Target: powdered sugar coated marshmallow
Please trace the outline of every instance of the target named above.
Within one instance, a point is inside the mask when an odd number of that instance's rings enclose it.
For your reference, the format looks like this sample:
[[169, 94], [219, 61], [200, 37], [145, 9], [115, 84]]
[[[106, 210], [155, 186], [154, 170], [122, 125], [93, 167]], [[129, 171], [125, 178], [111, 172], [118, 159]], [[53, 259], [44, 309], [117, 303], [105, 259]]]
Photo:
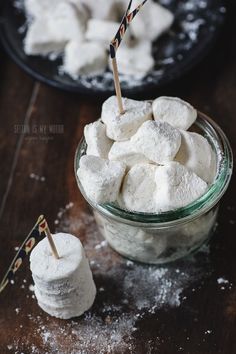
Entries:
[[116, 96], [112, 96], [103, 103], [102, 110], [101, 119], [106, 125], [106, 130], [107, 136], [111, 139], [118, 141], [122, 141], [127, 140], [133, 135], [134, 135], [144, 121], [152, 119], [152, 110], [151, 103], [144, 101], [138, 101], [126, 98], [122, 98], [123, 105], [125, 113], [121, 115], [118, 108], [117, 98]]
[[156, 212], [155, 199], [154, 200], [156, 187], [155, 178], [155, 174], [158, 167], [154, 165], [150, 164], [137, 164], [130, 169], [126, 176], [125, 176], [119, 201], [121, 206], [123, 205], [126, 209], [133, 211], [142, 212], [147, 212], [152, 213]]
[[206, 138], [196, 133], [181, 131], [182, 140], [180, 148], [176, 156], [176, 160], [189, 169], [195, 173], [207, 183], [212, 183], [216, 174], [216, 156]]
[[162, 212], [172, 210], [179, 208], [184, 207], [191, 203], [203, 195], [207, 191], [208, 187], [207, 183], [204, 181], [193, 172], [189, 171], [186, 167], [175, 161], [167, 162], [164, 166], [159, 166], [156, 171], [155, 177], [156, 181], [156, 196], [155, 196], [157, 208]]
[[148, 121], [143, 123], [137, 132], [131, 139], [131, 141], [137, 152], [141, 153], [145, 156], [150, 160], [158, 164], [162, 164], [166, 162], [174, 159], [180, 147], [181, 143], [181, 136], [180, 132], [169, 124], [165, 122], [159, 121]]
[[112, 160], [120, 161], [126, 164], [128, 168], [130, 168], [136, 164], [141, 163], [147, 163], [151, 161], [142, 154], [136, 152], [134, 147], [130, 140], [126, 141], [118, 142], [114, 142], [109, 152], [108, 157], [111, 161]]
[[165, 121], [170, 124], [174, 127], [179, 129], [186, 130], [194, 123], [197, 117], [197, 111], [188, 103], [180, 99], [181, 98], [163, 96], [156, 99], [153, 103], [153, 114], [156, 121], [160, 120]]
[[114, 202], [117, 198], [124, 175], [125, 174], [126, 166], [125, 164], [118, 161], [111, 161], [107, 160], [94, 156], [88, 156], [86, 155], [81, 157], [80, 162], [80, 166], [77, 172], [78, 177], [83, 187], [86, 194], [93, 202], [103, 204], [101, 203]]
[[109, 42], [111, 41], [111, 36], [115, 34], [117, 31], [119, 27], [119, 23], [111, 21], [106, 21], [98, 19], [93, 19], [93, 18], [88, 21], [87, 26], [87, 30], [85, 36], [86, 40], [91, 41], [97, 41], [102, 43], [107, 47]]
[[46, 312], [51, 315], [59, 318], [66, 319], [81, 315], [91, 307], [94, 301], [96, 293], [96, 289], [90, 268], [81, 243], [78, 238], [72, 235], [63, 233], [59, 233], [52, 236], [61, 259], [56, 259], [52, 254], [48, 240], [45, 238], [34, 248], [30, 256], [30, 267], [35, 285], [35, 293], [39, 306]]
[[[35, 55], [39, 54], [46, 55], [53, 53], [57, 55], [62, 52], [69, 41], [75, 40], [80, 42], [84, 39], [85, 25], [85, 21], [87, 17], [87, 13], [83, 7], [75, 7], [72, 3], [59, 1], [57, 4], [56, 2], [51, 10], [50, 6], [43, 2], [41, 5], [35, 5], [37, 9], [42, 11], [42, 16], [33, 16], [36, 18], [29, 25], [26, 37], [25, 36], [24, 47], [26, 54], [31, 55]], [[30, 6], [31, 2], [27, 5]]]
[[84, 129], [84, 134], [87, 145], [87, 147], [86, 154], [100, 157], [106, 159], [108, 158], [108, 153], [110, 150], [113, 142], [106, 136], [106, 128], [104, 124], [100, 121], [96, 121], [96, 122], [86, 125]]
[[80, 74], [88, 75], [95, 74], [100, 74], [105, 68], [107, 64], [107, 57], [105, 48], [96, 42], [82, 42], [74, 40], [68, 43], [65, 48], [64, 65], [63, 70], [76, 80]]

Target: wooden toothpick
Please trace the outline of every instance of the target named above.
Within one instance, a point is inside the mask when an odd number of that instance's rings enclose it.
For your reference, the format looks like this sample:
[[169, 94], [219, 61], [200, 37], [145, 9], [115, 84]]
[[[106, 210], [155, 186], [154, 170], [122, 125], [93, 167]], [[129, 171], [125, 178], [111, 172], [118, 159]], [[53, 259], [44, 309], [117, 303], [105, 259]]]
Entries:
[[117, 51], [122, 40], [129, 25], [133, 19], [135, 17], [142, 7], [147, 1], [148, 0], [143, 0], [131, 13], [130, 11], [132, 3], [133, 0], [130, 0], [127, 8], [121, 22], [117, 32], [114, 37], [110, 43], [110, 54], [112, 65], [113, 71], [113, 75], [118, 105], [120, 115], [124, 114], [125, 112], [124, 108], [123, 107], [121, 91], [120, 83], [119, 78], [116, 57], [116, 51]]
[[113, 59], [112, 57], [112, 62], [113, 74], [115, 87], [117, 100], [118, 102], [119, 113], [122, 115], [126, 112], [125, 111], [123, 107], [121, 91], [120, 83], [119, 78], [117, 64], [116, 57], [114, 57]]
[[56, 246], [54, 242], [49, 228], [47, 224], [45, 231], [46, 234], [51, 248], [53, 254], [56, 259], [59, 259], [60, 258], [58, 254], [58, 252], [56, 248]]

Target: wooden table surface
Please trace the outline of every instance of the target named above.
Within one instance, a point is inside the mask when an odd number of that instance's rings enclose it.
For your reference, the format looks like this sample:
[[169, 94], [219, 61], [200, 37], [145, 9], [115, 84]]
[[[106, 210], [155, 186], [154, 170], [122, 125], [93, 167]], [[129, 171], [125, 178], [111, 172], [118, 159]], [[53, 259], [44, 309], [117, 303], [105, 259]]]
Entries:
[[[32, 282], [27, 259], [14, 280], [0, 296], [0, 353], [132, 353], [136, 354], [149, 353], [171, 354], [180, 352], [194, 354], [236, 353], [236, 240], [235, 236], [236, 208], [235, 174], [227, 192], [222, 201], [217, 229], [209, 247], [204, 249], [196, 256], [167, 267], [147, 267], [124, 260], [107, 246], [98, 232], [90, 211], [77, 188], [73, 168], [75, 149], [82, 134], [84, 125], [98, 118], [102, 101], [58, 91], [35, 81], [18, 68], [1, 50], [0, 63], [0, 234], [1, 241], [0, 254], [0, 275], [3, 275], [19, 245], [42, 212], [46, 215], [52, 231], [68, 231], [80, 237], [84, 245], [93, 271], [98, 293], [93, 308], [83, 317], [70, 321], [63, 321], [51, 318], [41, 311], [37, 305], [31, 287]], [[228, 7], [227, 21], [216, 45], [207, 58], [190, 73], [175, 84], [150, 94], [149, 99], [161, 94], [181, 96], [219, 123], [227, 135], [236, 154], [236, 18], [236, 4], [231, 0]]]

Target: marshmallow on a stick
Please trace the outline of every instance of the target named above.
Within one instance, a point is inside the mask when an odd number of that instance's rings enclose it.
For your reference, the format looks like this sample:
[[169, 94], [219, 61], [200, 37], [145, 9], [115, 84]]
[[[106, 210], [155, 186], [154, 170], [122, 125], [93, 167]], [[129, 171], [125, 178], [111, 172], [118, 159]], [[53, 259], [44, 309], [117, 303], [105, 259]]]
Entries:
[[86, 154], [100, 157], [106, 159], [108, 158], [108, 153], [112, 145], [112, 141], [106, 136], [106, 128], [104, 124], [100, 121], [96, 121], [96, 122], [86, 125], [84, 129], [84, 134], [87, 145], [87, 147]]
[[148, 121], [144, 122], [135, 135], [131, 138], [131, 142], [134, 147], [136, 152], [140, 153], [147, 157], [150, 160], [158, 164], [162, 164], [166, 162], [174, 159], [180, 147], [181, 143], [181, 136], [180, 132], [169, 124], [165, 122], [159, 121]]
[[188, 103], [180, 99], [181, 98], [163, 96], [156, 99], [153, 103], [153, 113], [155, 121], [161, 120], [166, 122], [170, 124], [174, 127], [179, 129], [186, 130], [194, 123], [197, 117], [197, 111]]
[[133, 135], [137, 132], [138, 128], [147, 120], [152, 119], [152, 111], [151, 104], [146, 101], [138, 101], [126, 98], [122, 98], [123, 105], [125, 112], [122, 116], [119, 112], [116, 96], [112, 96], [103, 103], [101, 119], [106, 124], [106, 128], [107, 136], [111, 139], [118, 141], [122, 141], [127, 140]]
[[156, 188], [155, 175], [156, 172], [159, 167], [151, 164], [139, 164], [135, 165], [131, 168], [127, 174], [124, 179], [120, 196], [118, 202], [127, 209], [131, 211], [153, 213], [156, 211], [155, 200], [155, 192]]
[[157, 209], [161, 212], [172, 210], [182, 207], [184, 207], [196, 200], [204, 194], [207, 190], [208, 186], [206, 182], [204, 181], [193, 172], [189, 171], [186, 167], [175, 161], [171, 161], [163, 166], [159, 166], [156, 171], [155, 177], [157, 186], [155, 196]]
[[66, 45], [65, 49], [65, 53], [63, 69], [66, 73], [68, 73], [72, 78], [77, 79], [79, 75], [99, 74], [104, 71], [107, 64], [107, 55], [104, 47], [95, 42], [85, 42], [81, 43], [80, 41], [71, 41]]
[[118, 142], [114, 142], [109, 152], [108, 157], [111, 161], [112, 160], [120, 161], [126, 164], [128, 168], [130, 168], [136, 164], [141, 163], [147, 163], [151, 162], [142, 154], [136, 152], [130, 140], [126, 141]]
[[77, 172], [78, 177], [81, 183], [86, 194], [93, 202], [102, 204], [116, 201], [120, 188], [124, 174], [125, 174], [126, 166], [125, 164], [118, 161], [111, 161], [107, 160], [94, 156], [88, 156], [86, 155], [81, 157], [80, 162], [80, 166]]
[[181, 135], [182, 137], [181, 142], [181, 146], [176, 156], [175, 160], [177, 161], [192, 171], [206, 182], [208, 183], [212, 183], [216, 174], [216, 157], [207, 139], [199, 134], [185, 131], [181, 131]]
[[60, 258], [56, 259], [52, 254], [47, 238], [43, 238], [33, 250], [30, 256], [30, 266], [35, 286], [35, 293], [39, 306], [47, 313], [58, 318], [67, 319], [81, 315], [91, 307], [94, 301], [96, 293], [96, 288], [93, 279], [89, 264], [84, 252], [83, 247], [79, 239], [72, 235], [63, 233], [59, 233], [52, 236], [57, 248]]

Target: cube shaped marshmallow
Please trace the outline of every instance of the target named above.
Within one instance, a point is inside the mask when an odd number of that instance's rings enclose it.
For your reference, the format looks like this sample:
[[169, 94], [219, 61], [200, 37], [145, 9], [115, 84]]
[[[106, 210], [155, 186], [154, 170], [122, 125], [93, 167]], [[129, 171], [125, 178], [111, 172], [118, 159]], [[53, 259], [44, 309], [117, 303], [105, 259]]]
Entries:
[[135, 151], [142, 154], [147, 158], [152, 161], [158, 164], [162, 164], [166, 162], [174, 159], [180, 147], [181, 143], [181, 136], [180, 132], [169, 124], [165, 122], [159, 121], [148, 121], [144, 122], [135, 135], [131, 138], [131, 142], [134, 147]]
[[180, 148], [176, 156], [175, 160], [177, 161], [192, 171], [206, 182], [208, 183], [212, 183], [216, 174], [216, 155], [213, 151], [209, 143], [206, 138], [199, 134], [185, 131], [181, 131], [182, 140]]
[[84, 134], [87, 145], [87, 147], [86, 154], [100, 157], [106, 159], [108, 158], [108, 152], [109, 152], [113, 142], [106, 136], [106, 128], [104, 124], [100, 121], [96, 121], [96, 122], [86, 125], [84, 129]]
[[88, 42], [72, 41], [67, 44], [65, 48], [65, 52], [63, 70], [74, 79], [77, 79], [79, 75], [87, 75], [92, 74], [94, 75], [102, 73], [105, 69], [107, 64], [107, 55], [105, 49], [99, 44], [95, 42]]
[[184, 166], [177, 162], [172, 161], [167, 163], [163, 166], [159, 166], [156, 171], [155, 177], [156, 181], [156, 192], [155, 196], [157, 209], [162, 212], [173, 210], [179, 208], [184, 207], [196, 200], [200, 197], [207, 191], [208, 187], [207, 183], [204, 181], [193, 172], [189, 170]]
[[161, 120], [166, 122], [170, 124], [174, 127], [179, 129], [186, 130], [194, 123], [197, 117], [197, 111], [188, 103], [180, 99], [181, 98], [163, 96], [156, 99], [153, 103], [153, 111], [154, 119], [157, 121]]
[[86, 155], [81, 157], [80, 162], [80, 166], [77, 172], [78, 177], [88, 198], [92, 200], [95, 203], [101, 204], [116, 201], [125, 172], [126, 168], [125, 164], [117, 161], [111, 161], [107, 160], [94, 156], [88, 156]]

